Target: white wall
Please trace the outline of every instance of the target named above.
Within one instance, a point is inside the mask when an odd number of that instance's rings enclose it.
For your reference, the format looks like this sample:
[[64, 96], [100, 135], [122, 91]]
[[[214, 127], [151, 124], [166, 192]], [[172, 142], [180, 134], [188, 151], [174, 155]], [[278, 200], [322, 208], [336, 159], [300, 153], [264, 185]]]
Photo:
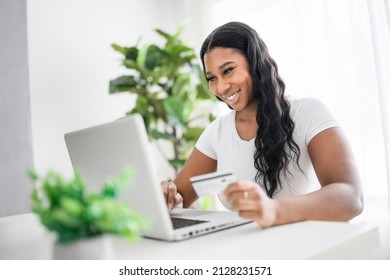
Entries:
[[[62, 172], [67, 177], [73, 173], [63, 137], [64, 133], [113, 120], [121, 117], [132, 108], [134, 99], [129, 94], [109, 95], [108, 90], [109, 80], [125, 73], [125, 69], [121, 67], [118, 54], [111, 49], [110, 44], [133, 45], [142, 35], [142, 43], [163, 42], [153, 29], [160, 28], [169, 32], [175, 31], [179, 23], [188, 17], [192, 1], [170, 0], [146, 0], [142, 1], [130, 0], [36, 0], [28, 2], [28, 16], [30, 79], [32, 110], [33, 143], [35, 167], [41, 173], [51, 169]], [[193, 42], [193, 36], [196, 25], [191, 21], [184, 35]], [[165, 173], [167, 166], [161, 166]], [[162, 178], [171, 176], [162, 174]]]
[[27, 169], [33, 167], [33, 159], [31, 137], [30, 106], [28, 72], [27, 41], [26, 4], [26, 0], [0, 0], [0, 217], [18, 214], [28, 212], [30, 208], [30, 194], [33, 184], [27, 177], [26, 173]]

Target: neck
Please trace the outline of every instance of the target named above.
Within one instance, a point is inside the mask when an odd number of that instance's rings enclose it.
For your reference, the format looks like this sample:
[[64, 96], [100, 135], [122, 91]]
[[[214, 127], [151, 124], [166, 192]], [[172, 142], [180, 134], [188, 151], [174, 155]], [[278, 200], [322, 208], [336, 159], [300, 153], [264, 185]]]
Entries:
[[258, 105], [258, 102], [254, 101], [250, 104], [250, 105], [243, 110], [238, 112], [237, 110], [236, 115], [236, 119], [239, 121], [247, 121], [252, 122], [252, 121], [256, 122], [256, 117]]

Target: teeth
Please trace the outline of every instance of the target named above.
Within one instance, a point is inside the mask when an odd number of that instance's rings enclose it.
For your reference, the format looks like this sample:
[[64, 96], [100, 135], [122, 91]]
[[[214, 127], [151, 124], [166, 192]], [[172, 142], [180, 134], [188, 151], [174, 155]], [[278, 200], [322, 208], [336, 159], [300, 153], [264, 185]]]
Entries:
[[229, 101], [233, 99], [239, 92], [238, 90], [237, 92], [236, 92], [230, 96], [229, 95], [226, 99], [230, 100]]

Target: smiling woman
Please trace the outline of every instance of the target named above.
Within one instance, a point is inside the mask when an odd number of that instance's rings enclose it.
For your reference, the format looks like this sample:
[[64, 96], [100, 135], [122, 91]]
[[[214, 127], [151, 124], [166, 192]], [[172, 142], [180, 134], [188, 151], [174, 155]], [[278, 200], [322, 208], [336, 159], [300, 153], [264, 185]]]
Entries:
[[[265, 0], [254, 1], [250, 0], [243, 0], [239, 7], [231, 0], [214, 0], [211, 10], [213, 14], [212, 25], [216, 26], [232, 20], [244, 21], [260, 32], [262, 37], [266, 41], [273, 58], [277, 60], [279, 69], [287, 85], [285, 94], [297, 97], [312, 97], [324, 101], [346, 133], [353, 149], [362, 180], [365, 197], [374, 199], [390, 197], [388, 189], [390, 172], [389, 165], [389, 134], [388, 113], [390, 109], [390, 79], [390, 65], [389, 8], [388, 1], [354, 1], [342, 0], [338, 1], [322, 0], [316, 1], [298, 0], [294, 1], [282, 0], [269, 1]], [[221, 115], [230, 111], [224, 106], [220, 106]]]
[[175, 180], [173, 184], [162, 184], [169, 208], [183, 202], [184, 207], [188, 207], [198, 198], [189, 182], [189, 177], [215, 171], [232, 171], [238, 180], [230, 185], [221, 195], [221, 201], [226, 207], [239, 212], [242, 217], [252, 220], [264, 227], [306, 220], [350, 220], [362, 211], [362, 193], [360, 180], [348, 142], [336, 120], [323, 103], [309, 98], [303, 99], [287, 98], [284, 93], [285, 85], [278, 73], [278, 66], [269, 53], [267, 47], [253, 28], [241, 22], [229, 22], [215, 29], [205, 40], [200, 51], [204, 72], [213, 94], [232, 109], [230, 113], [217, 119], [208, 126], [199, 139], [188, 161]]

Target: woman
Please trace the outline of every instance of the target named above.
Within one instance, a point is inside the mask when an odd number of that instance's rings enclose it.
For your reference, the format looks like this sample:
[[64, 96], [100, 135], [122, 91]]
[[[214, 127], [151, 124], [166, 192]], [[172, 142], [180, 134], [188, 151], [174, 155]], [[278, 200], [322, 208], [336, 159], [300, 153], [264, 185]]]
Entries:
[[359, 214], [363, 208], [362, 190], [358, 172], [348, 143], [341, 129], [331, 114], [321, 102], [310, 98], [298, 99], [287, 98], [284, 93], [285, 86], [279, 75], [276, 63], [270, 56], [266, 46], [255, 30], [245, 24], [237, 22], [230, 22], [215, 29], [204, 41], [200, 53], [204, 72], [212, 93], [220, 100], [226, 103], [233, 111], [225, 116], [219, 117], [209, 125], [199, 139], [186, 164], [173, 182], [161, 182], [169, 210], [183, 203], [183, 207], [189, 207], [198, 198], [189, 181], [190, 177], [211, 172], [229, 170], [233, 172], [239, 181], [228, 186], [222, 195], [232, 209], [239, 212], [240, 216], [254, 221], [262, 227], [266, 227], [306, 220], [334, 220], [347, 221]]

